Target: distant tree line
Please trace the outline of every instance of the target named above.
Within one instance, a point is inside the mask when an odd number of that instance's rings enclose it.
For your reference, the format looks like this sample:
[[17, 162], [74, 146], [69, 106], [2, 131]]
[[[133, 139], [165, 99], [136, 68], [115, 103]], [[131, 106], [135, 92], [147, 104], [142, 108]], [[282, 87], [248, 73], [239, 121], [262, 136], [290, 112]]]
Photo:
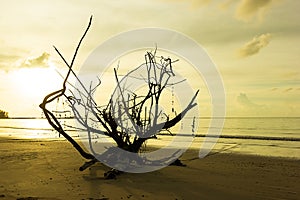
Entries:
[[6, 112], [2, 110], [0, 110], [0, 118], [8, 118], [8, 112]]

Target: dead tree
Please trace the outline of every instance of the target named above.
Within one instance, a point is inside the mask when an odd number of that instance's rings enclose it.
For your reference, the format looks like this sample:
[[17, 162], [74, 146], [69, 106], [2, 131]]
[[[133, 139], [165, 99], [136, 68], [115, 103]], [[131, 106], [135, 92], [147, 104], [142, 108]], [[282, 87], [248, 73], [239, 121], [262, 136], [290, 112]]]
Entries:
[[[172, 85], [170, 81], [175, 75], [173, 68], [173, 61], [169, 58], [159, 57], [157, 60], [156, 51], [146, 53], [144, 66], [147, 75], [143, 79], [147, 87], [146, 93], [141, 95], [129, 90], [119, 78], [118, 72], [114, 68], [114, 75], [116, 83], [116, 87], [114, 93], [106, 106], [99, 106], [93, 97], [96, 90], [101, 84], [101, 79], [95, 87], [91, 84], [88, 88], [83, 84], [73, 70], [74, 62], [80, 46], [91, 25], [92, 18], [91, 16], [88, 26], [80, 40], [75, 51], [71, 63], [67, 62], [58, 49], [54, 47], [56, 51], [62, 59], [68, 68], [68, 72], [63, 82], [61, 89], [51, 93], [46, 96], [40, 106], [44, 113], [46, 118], [51, 126], [68, 140], [80, 154], [83, 157], [88, 160], [79, 170], [83, 170], [98, 161], [91, 145], [91, 153], [85, 151], [63, 128], [59, 121], [52, 112], [47, 109], [47, 105], [60, 97], [64, 97], [68, 101], [76, 120], [87, 133], [90, 141], [92, 134], [104, 135], [113, 139], [117, 147], [129, 152], [138, 153], [145, 142], [149, 139], [155, 138], [160, 131], [164, 130], [168, 130], [176, 125], [186, 114], [190, 110], [196, 106], [195, 100], [197, 96], [198, 90], [194, 95], [185, 109], [171, 119], [168, 114], [163, 112], [159, 108], [161, 97], [164, 91]], [[69, 90], [71, 95], [66, 94], [68, 83], [68, 79], [71, 74], [76, 78], [81, 88], [71, 85], [73, 91]], [[91, 125], [91, 122], [99, 124], [98, 129]], [[81, 113], [79, 110], [85, 110]]]

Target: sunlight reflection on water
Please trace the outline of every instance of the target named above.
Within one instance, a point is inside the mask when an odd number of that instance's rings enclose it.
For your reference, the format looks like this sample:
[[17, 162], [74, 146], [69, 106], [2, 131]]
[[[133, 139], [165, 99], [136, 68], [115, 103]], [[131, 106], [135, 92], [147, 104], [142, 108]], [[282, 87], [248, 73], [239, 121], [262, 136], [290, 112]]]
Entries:
[[[271, 156], [278, 156], [296, 158], [300, 159], [300, 141], [286, 141], [280, 140], [276, 141], [266, 140], [244, 139], [243, 136], [262, 136], [267, 138], [277, 136], [289, 138], [289, 137], [300, 138], [300, 118], [233, 118], [231, 119], [226, 119], [223, 135], [228, 135], [241, 136], [241, 139], [231, 138], [220, 138], [214, 148], [214, 151], [217, 151], [231, 153], [240, 153]], [[46, 119], [0, 119], [0, 137], [31, 139], [59, 139], [59, 135], [48, 123]], [[170, 136], [163, 136], [159, 135], [157, 140], [150, 140], [147, 142], [147, 146], [162, 147], [167, 145], [174, 139]], [[203, 119], [200, 123], [200, 128], [198, 134], [205, 134], [210, 120], [208, 119]], [[191, 148], [200, 149], [204, 137], [199, 138], [195, 138]], [[79, 140], [78, 133], [79, 132], [69, 127], [65, 126], [65, 128], [72, 137]], [[62, 124], [74, 125], [74, 119], [59, 119]], [[103, 137], [97, 137], [93, 142], [101, 142]], [[105, 140], [108, 141], [113, 143], [113, 140]], [[61, 140], [65, 140], [62, 136]]]

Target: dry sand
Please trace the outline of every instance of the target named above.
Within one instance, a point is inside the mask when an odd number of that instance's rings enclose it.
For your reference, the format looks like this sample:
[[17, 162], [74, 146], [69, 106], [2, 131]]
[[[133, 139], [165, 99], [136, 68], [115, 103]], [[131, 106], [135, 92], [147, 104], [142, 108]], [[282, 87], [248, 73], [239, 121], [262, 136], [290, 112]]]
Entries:
[[67, 141], [48, 141], [16, 140], [1, 138], [0, 143], [0, 199], [108, 199], [187, 199], [300, 199], [300, 161], [294, 159], [267, 157], [222, 153], [211, 154], [203, 159], [193, 159], [197, 157], [198, 151], [190, 150], [183, 155], [183, 160], [192, 159], [183, 163], [188, 167], [170, 166], [158, 171], [144, 174], [122, 174], [115, 180], [105, 180], [102, 175], [109, 169], [99, 163], [81, 173], [78, 168], [85, 162]]

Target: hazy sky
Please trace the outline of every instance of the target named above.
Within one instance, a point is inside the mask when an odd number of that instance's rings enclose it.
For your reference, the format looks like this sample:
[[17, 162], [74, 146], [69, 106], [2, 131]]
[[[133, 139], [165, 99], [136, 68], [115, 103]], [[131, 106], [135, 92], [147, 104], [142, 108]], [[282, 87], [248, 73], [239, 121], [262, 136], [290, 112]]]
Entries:
[[212, 59], [218, 67], [223, 79], [227, 97], [227, 116], [300, 116], [300, 31], [299, 13], [300, 1], [292, 0], [188, 0], [154, 0], [150, 1], [132, 0], [121, 1], [87, 0], [32, 0], [22, 1], [12, 0], [8, 1], [0, 0], [1, 5], [0, 10], [0, 108], [9, 112], [10, 116], [40, 116], [41, 112], [38, 107], [44, 95], [60, 87], [61, 79], [55, 71], [64, 69], [52, 46], [57, 46], [66, 58], [70, 59], [76, 44], [87, 24], [90, 14], [94, 16], [92, 27], [80, 51], [76, 64], [76, 70], [80, 67], [91, 51], [101, 43], [117, 33], [143, 27], [158, 27], [172, 29], [190, 36], [205, 48]]

